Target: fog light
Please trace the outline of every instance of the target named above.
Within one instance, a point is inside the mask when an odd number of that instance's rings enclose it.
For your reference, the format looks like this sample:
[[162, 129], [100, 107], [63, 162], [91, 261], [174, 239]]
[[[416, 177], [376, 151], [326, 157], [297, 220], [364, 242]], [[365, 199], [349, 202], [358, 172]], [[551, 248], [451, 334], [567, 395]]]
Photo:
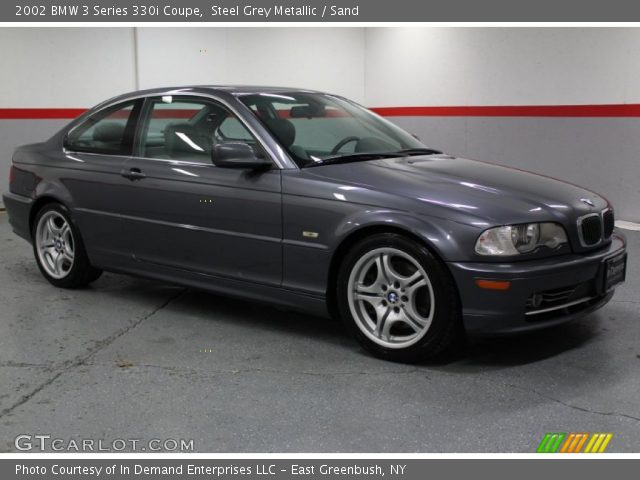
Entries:
[[540, 294], [533, 294], [530, 298], [530, 300], [532, 307], [537, 308], [541, 306], [543, 302], [543, 296]]

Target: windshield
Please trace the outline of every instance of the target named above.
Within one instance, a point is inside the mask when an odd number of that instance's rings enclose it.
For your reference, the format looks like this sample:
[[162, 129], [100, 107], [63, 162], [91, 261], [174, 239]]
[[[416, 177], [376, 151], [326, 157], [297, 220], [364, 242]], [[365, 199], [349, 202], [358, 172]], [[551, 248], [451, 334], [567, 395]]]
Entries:
[[244, 95], [239, 98], [262, 122], [278, 140], [300, 167], [304, 167], [344, 161], [364, 160], [384, 156], [396, 156], [405, 154], [434, 153], [413, 136], [368, 110], [344, 99], [325, 94], [296, 92], [277, 94], [267, 93]]

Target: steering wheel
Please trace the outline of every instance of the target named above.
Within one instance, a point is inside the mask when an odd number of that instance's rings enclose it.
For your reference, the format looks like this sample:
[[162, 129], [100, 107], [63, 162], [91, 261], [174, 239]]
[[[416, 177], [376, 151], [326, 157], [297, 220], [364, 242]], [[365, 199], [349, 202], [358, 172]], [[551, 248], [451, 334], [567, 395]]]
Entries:
[[345, 146], [346, 144], [360, 140], [360, 138], [356, 136], [348, 136], [343, 139], [336, 144], [331, 151], [331, 154], [335, 154], [339, 152], [341, 148]]

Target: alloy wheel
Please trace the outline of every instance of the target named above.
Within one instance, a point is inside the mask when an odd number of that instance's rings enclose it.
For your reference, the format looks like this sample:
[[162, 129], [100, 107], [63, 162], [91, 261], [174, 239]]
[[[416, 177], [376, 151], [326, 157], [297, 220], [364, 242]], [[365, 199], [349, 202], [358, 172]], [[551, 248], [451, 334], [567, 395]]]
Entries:
[[433, 320], [435, 304], [433, 288], [428, 274], [419, 262], [409, 254], [393, 247], [385, 247], [369, 251], [358, 259], [351, 271], [348, 282], [348, 301], [350, 310], [360, 330], [370, 339], [383, 347], [399, 349], [408, 347], [416, 343], [426, 334]]
[[75, 251], [75, 244], [72, 231], [68, 222], [63, 215], [53, 210], [49, 210], [40, 217], [37, 225], [35, 238], [37, 254], [40, 262], [47, 274], [56, 279], [61, 279], [67, 276], [73, 267]]

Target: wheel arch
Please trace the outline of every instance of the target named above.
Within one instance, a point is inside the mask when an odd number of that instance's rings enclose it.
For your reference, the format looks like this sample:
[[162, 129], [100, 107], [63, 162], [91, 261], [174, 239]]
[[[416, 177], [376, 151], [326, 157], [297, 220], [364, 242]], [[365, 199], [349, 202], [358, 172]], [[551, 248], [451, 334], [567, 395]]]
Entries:
[[55, 203], [63, 205], [64, 207], [69, 208], [64, 201], [57, 197], [48, 193], [37, 198], [33, 203], [30, 210], [29, 215], [29, 232], [32, 237], [32, 235], [35, 219], [39, 211], [46, 205], [51, 203]]

